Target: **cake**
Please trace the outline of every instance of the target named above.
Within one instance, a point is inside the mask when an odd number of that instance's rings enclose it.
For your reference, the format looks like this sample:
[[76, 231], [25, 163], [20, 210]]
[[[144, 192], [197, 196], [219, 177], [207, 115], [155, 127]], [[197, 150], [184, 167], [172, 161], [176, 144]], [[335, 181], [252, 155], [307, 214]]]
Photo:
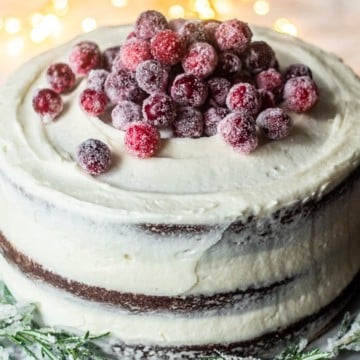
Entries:
[[[316, 337], [343, 308], [359, 285], [360, 249], [360, 125], [359, 78], [336, 57], [298, 39], [261, 28], [253, 28], [255, 40], [267, 41], [275, 51], [282, 69], [299, 61], [311, 67], [321, 95], [318, 104], [305, 114], [289, 111], [294, 125], [290, 134], [279, 141], [272, 141], [260, 136], [257, 148], [249, 154], [239, 154], [217, 135], [197, 138], [162, 137], [160, 149], [145, 160], [127, 152], [124, 143], [125, 132], [113, 127], [105, 117], [90, 116], [79, 107], [78, 98], [87, 86], [85, 80], [79, 80], [74, 90], [63, 95], [64, 107], [56, 120], [45, 125], [33, 109], [33, 96], [37, 89], [47, 87], [46, 71], [53, 62], [67, 62], [73, 47], [81, 41], [94, 41], [104, 50], [121, 44], [132, 30], [130, 26], [100, 28], [30, 60], [11, 77], [0, 92], [0, 180], [1, 190], [0, 223], [1, 271], [3, 278], [17, 298], [37, 303], [39, 311], [39, 322], [53, 326], [62, 326], [93, 333], [112, 332], [111, 348], [120, 359], [188, 359], [219, 354], [269, 356], [297, 336]], [[100, 175], [93, 176], [84, 172], [76, 162], [78, 144], [89, 138], [99, 139], [111, 149], [112, 160]]]

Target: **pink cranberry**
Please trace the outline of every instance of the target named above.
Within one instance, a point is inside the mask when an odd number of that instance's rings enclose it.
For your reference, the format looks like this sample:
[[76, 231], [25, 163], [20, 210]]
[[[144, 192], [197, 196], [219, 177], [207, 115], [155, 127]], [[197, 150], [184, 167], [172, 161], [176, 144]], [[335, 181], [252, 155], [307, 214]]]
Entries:
[[174, 131], [175, 137], [182, 137], [197, 138], [202, 136], [204, 127], [203, 118], [201, 112], [192, 107], [188, 106], [185, 106], [178, 108], [177, 115], [173, 124]]
[[133, 122], [138, 122], [142, 121], [142, 117], [141, 106], [135, 103], [130, 101], [124, 100], [118, 104], [114, 107], [111, 113], [112, 121], [113, 126], [117, 129], [125, 131], [128, 125]]
[[256, 41], [251, 43], [245, 54], [245, 60], [246, 68], [253, 74], [257, 74], [262, 71], [266, 70], [271, 67], [275, 67], [276, 62], [276, 58], [274, 50], [264, 41]]
[[191, 44], [186, 55], [185, 56], [182, 61], [182, 65], [185, 72], [189, 74], [192, 74], [201, 78], [204, 78], [210, 75], [215, 69], [217, 65], [218, 59], [217, 53], [213, 46], [205, 42], [196, 42]]
[[202, 23], [204, 25], [207, 42], [208, 42], [214, 46], [217, 46], [215, 35], [217, 29], [221, 22], [217, 20], [209, 19], [211, 20], [203, 20]]
[[161, 92], [165, 91], [168, 83], [169, 74], [167, 68], [159, 62], [155, 60], [146, 60], [138, 65], [136, 72], [136, 79], [139, 87], [148, 93], [151, 94], [155, 92]]
[[181, 36], [175, 32], [171, 30], [164, 30], [159, 32], [152, 38], [151, 43], [151, 52], [154, 58], [155, 59], [166, 65], [173, 65], [177, 63], [181, 60], [184, 55], [186, 49], [185, 47], [185, 43]]
[[45, 124], [49, 123], [55, 119], [63, 110], [63, 104], [61, 96], [56, 92], [54, 90], [45, 88], [46, 89], [41, 89], [37, 91], [33, 97], [32, 101], [32, 105], [35, 112], [40, 115], [42, 119]]
[[242, 53], [247, 48], [250, 43], [252, 36], [252, 32], [248, 25], [241, 21], [236, 19], [232, 19], [224, 22], [216, 29], [215, 35], [218, 46], [222, 51], [233, 51], [237, 53]]
[[205, 27], [203, 23], [199, 21], [187, 21], [179, 31], [179, 33], [183, 38], [185, 41], [187, 45], [189, 45], [195, 42], [206, 42], [208, 41], [207, 34]]
[[69, 62], [70, 66], [75, 73], [76, 74], [82, 76], [86, 76], [90, 70], [101, 67], [102, 57], [100, 50], [97, 44], [89, 41], [84, 41], [86, 42], [81, 42], [74, 46], [70, 54], [69, 58]]
[[204, 81], [197, 77], [193, 75], [189, 74], [179, 74], [175, 79], [172, 84], [171, 91], [171, 95], [175, 102], [181, 105], [188, 105], [198, 107], [204, 104], [207, 98], [208, 94], [208, 89], [207, 85]]
[[209, 89], [209, 94], [211, 98], [217, 105], [222, 106], [226, 105], [226, 98], [229, 91], [231, 87], [231, 83], [226, 79], [222, 77], [216, 77], [209, 79], [207, 82]]
[[251, 152], [257, 147], [258, 143], [258, 139], [256, 135], [256, 131], [255, 122], [253, 118], [249, 116], [245, 113], [230, 113], [219, 123], [218, 128], [218, 132], [224, 141], [232, 147], [236, 152], [245, 153], [247, 154]]
[[232, 52], [228, 51], [219, 54], [219, 60], [217, 69], [217, 73], [221, 76], [227, 77], [231, 77], [237, 74], [241, 71], [242, 67], [242, 64], [240, 59], [237, 55]]
[[133, 71], [135, 71], [138, 65], [139, 64], [144, 61], [152, 58], [150, 48], [150, 44], [148, 41], [140, 39], [136, 39], [125, 42], [121, 47], [120, 52], [120, 56], [121, 62], [126, 69]]
[[113, 46], [115, 47], [106, 48], [102, 54], [102, 58], [103, 68], [111, 73], [114, 60], [118, 54], [120, 50], [120, 46]]
[[92, 116], [98, 116], [104, 113], [108, 104], [108, 99], [104, 91], [100, 91], [92, 89], [85, 89], [80, 95], [79, 99], [79, 103], [82, 110], [86, 113]]
[[290, 78], [302, 76], [307, 76], [311, 78], [312, 78], [312, 73], [311, 69], [307, 66], [303, 64], [291, 64], [285, 71], [285, 76], [284, 74], [285, 82], [289, 80]]
[[154, 93], [144, 100], [142, 109], [143, 113], [143, 117], [145, 122], [156, 127], [161, 128], [169, 126], [174, 120], [176, 114], [175, 110], [175, 106], [173, 101], [170, 96], [169, 96], [164, 93]]
[[316, 84], [309, 76], [305, 76], [290, 78], [285, 84], [283, 96], [288, 108], [296, 112], [301, 113], [305, 112], [309, 110], [315, 106], [319, 99], [319, 90]]
[[258, 88], [261, 89], [272, 92], [275, 96], [277, 99], [282, 93], [284, 85], [284, 81], [282, 76], [280, 72], [279, 72], [273, 68], [269, 68], [269, 69], [263, 71], [256, 75], [256, 83]]
[[168, 24], [166, 19], [164, 15], [157, 11], [153, 10], [149, 10], [141, 13], [138, 17], [135, 23], [135, 33], [138, 38], [142, 39], [149, 40], [155, 36], [159, 32], [163, 30], [168, 28]]
[[261, 106], [260, 111], [262, 111], [268, 108], [272, 108], [275, 107], [276, 103], [275, 95], [271, 92], [263, 89], [259, 89], [258, 92], [260, 96], [261, 100]]
[[102, 69], [96, 69], [90, 71], [87, 78], [86, 85], [87, 88], [92, 89], [99, 91], [104, 91], [104, 88], [105, 82], [109, 74], [110, 73], [106, 70]]
[[126, 38], [126, 41], [137, 39], [137, 36], [135, 31], [133, 31], [129, 33]]
[[110, 168], [111, 162], [111, 153], [109, 148], [106, 144], [99, 140], [95, 139], [88, 139], [79, 145], [76, 152], [76, 159], [79, 166], [86, 172], [92, 175], [98, 175], [105, 172]]
[[217, 132], [217, 127], [221, 120], [222, 121], [229, 112], [228, 109], [220, 107], [211, 107], [205, 111], [204, 116], [204, 134], [208, 136], [212, 136], [216, 134]]
[[52, 90], [58, 93], [64, 93], [68, 92], [73, 89], [76, 80], [75, 75], [68, 64], [62, 63], [56, 63], [49, 66], [46, 73], [46, 78]]
[[245, 112], [251, 116], [255, 116], [258, 114], [261, 104], [259, 95], [256, 89], [253, 85], [246, 83], [239, 83], [232, 86], [227, 96], [226, 103], [229, 109], [233, 111]]
[[126, 130], [124, 140], [126, 149], [130, 155], [140, 158], [147, 158], [152, 156], [159, 150], [160, 144], [160, 134], [157, 128], [153, 126], [146, 123], [140, 122], [136, 122], [129, 125]]

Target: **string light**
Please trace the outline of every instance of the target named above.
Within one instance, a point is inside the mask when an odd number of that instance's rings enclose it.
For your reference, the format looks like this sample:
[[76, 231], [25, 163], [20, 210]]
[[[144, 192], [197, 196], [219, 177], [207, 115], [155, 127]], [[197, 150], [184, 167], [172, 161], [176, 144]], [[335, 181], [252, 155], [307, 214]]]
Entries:
[[53, 0], [53, 4], [54, 10], [59, 11], [66, 10], [68, 7], [68, 0]]
[[274, 29], [279, 32], [288, 34], [293, 36], [297, 36], [298, 33], [297, 28], [291, 21], [286, 18], [280, 18], [276, 20], [274, 24]]
[[112, 0], [111, 2], [114, 7], [125, 7], [128, 3], [128, 1], [126, 0]]
[[43, 15], [39, 13], [35, 13], [30, 16], [30, 23], [32, 27], [36, 27], [37, 26], [43, 21], [44, 15]]
[[199, 18], [202, 19], [210, 19], [215, 17], [216, 15], [214, 10], [211, 6], [209, 0], [195, 0], [194, 7], [195, 11], [199, 14]]
[[19, 18], [14, 17], [10, 17], [5, 19], [4, 26], [5, 31], [9, 34], [15, 34], [21, 31], [21, 22]]
[[213, 5], [217, 13], [222, 14], [220, 15], [225, 15], [230, 13], [232, 8], [230, 3], [226, 0], [213, 0]]
[[89, 32], [96, 29], [97, 25], [96, 20], [92, 18], [88, 17], [88, 18], [83, 19], [81, 23], [82, 30], [85, 32]]
[[182, 18], [185, 17], [185, 9], [180, 5], [174, 5], [170, 6], [168, 11], [169, 17], [174, 19], [178, 18]]
[[20, 37], [16, 37], [11, 39], [10, 39], [7, 44], [7, 51], [10, 56], [18, 56], [23, 50], [25, 45], [25, 41], [24, 38]]
[[266, 15], [269, 13], [270, 9], [270, 5], [268, 1], [263, 0], [259, 0], [254, 3], [253, 8], [254, 12], [258, 15]]

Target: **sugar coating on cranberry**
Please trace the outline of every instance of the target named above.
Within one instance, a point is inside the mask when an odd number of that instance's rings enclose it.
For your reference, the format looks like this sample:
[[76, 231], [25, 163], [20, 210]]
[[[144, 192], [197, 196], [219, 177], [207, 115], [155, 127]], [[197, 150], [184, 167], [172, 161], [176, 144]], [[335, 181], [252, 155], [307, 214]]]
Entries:
[[143, 117], [145, 122], [158, 128], [162, 128], [170, 126], [174, 120], [176, 113], [175, 105], [171, 97], [163, 93], [154, 93], [144, 100], [142, 109]]
[[111, 113], [112, 123], [115, 128], [121, 130], [125, 131], [128, 125], [133, 122], [138, 122], [142, 121], [142, 113], [141, 106], [131, 101], [125, 100], [118, 104], [114, 107]]
[[207, 32], [203, 23], [199, 21], [187, 21], [179, 31], [179, 33], [183, 38], [185, 41], [187, 45], [189, 45], [195, 42], [207, 42], [208, 40], [207, 36]]
[[231, 83], [226, 78], [220, 77], [213, 77], [215, 78], [210, 78], [207, 82], [209, 89], [209, 95], [210, 97], [217, 105], [222, 106], [226, 105], [226, 98], [229, 91], [231, 87]]
[[257, 86], [259, 89], [263, 89], [271, 92], [276, 96], [274, 97], [279, 97], [282, 93], [284, 85], [284, 82], [282, 74], [273, 68], [269, 68], [269, 69], [263, 71], [256, 75], [256, 82]]
[[79, 103], [82, 110], [86, 113], [92, 116], [99, 116], [105, 112], [108, 104], [108, 99], [105, 92], [100, 90], [89, 89], [85, 89], [79, 96]]
[[162, 64], [156, 60], [146, 60], [139, 64], [136, 69], [136, 73], [135, 77], [138, 84], [141, 89], [150, 94], [157, 92], [161, 92], [165, 91], [168, 83], [169, 76], [168, 69]]
[[177, 109], [177, 115], [173, 124], [174, 131], [175, 137], [182, 137], [197, 138], [202, 136], [204, 127], [203, 117], [200, 111], [192, 107], [188, 106], [184, 106]]
[[256, 123], [263, 131], [265, 135], [269, 138], [273, 140], [281, 139], [288, 136], [290, 134], [293, 123], [292, 119], [290, 117], [283, 109], [279, 108], [268, 108], [260, 113], [256, 119]]
[[111, 71], [109, 72], [117, 72], [121, 70], [128, 70], [122, 62], [120, 51], [114, 59], [113, 59]]
[[208, 136], [212, 136], [216, 134], [217, 132], [217, 127], [221, 120], [222, 121], [229, 112], [229, 110], [225, 108], [219, 107], [210, 107], [210, 108], [206, 110], [203, 117], [204, 119], [204, 134]]
[[138, 65], [139, 64], [144, 61], [152, 58], [150, 48], [150, 44], [148, 41], [141, 39], [134, 39], [124, 43], [121, 47], [119, 54], [120, 54], [120, 58], [121, 62], [126, 69], [133, 71], [135, 71]]
[[218, 27], [221, 23], [221, 22], [216, 20], [210, 19], [212, 20], [203, 20], [202, 22], [204, 26], [207, 42], [208, 42], [214, 46], [216, 46], [216, 42], [215, 33]]
[[247, 48], [250, 43], [252, 36], [252, 31], [246, 23], [236, 19], [232, 19], [224, 22], [220, 24], [215, 33], [215, 37], [217, 42], [218, 47], [223, 51], [229, 50], [238, 53], [242, 53]]
[[58, 93], [63, 93], [68, 92], [74, 88], [76, 78], [74, 73], [68, 64], [64, 63], [54, 63], [49, 66], [46, 72], [46, 78], [52, 90]]
[[99, 48], [97, 44], [89, 41], [85, 41], [77, 44], [73, 47], [71, 52], [69, 56], [69, 64], [75, 74], [82, 76], [86, 76], [92, 69], [99, 68], [101, 67], [102, 59], [102, 55]]
[[86, 86], [87, 88], [99, 91], [104, 91], [104, 88], [105, 82], [109, 74], [110, 73], [106, 70], [102, 69], [94, 69], [89, 72], [86, 82]]
[[168, 28], [168, 23], [164, 15], [157, 11], [153, 10], [149, 10], [141, 13], [138, 17], [135, 23], [135, 27], [134, 31], [137, 37], [141, 39], [149, 40], [155, 36], [159, 32], [163, 30]]
[[289, 80], [290, 78], [302, 76], [307, 76], [311, 78], [312, 78], [312, 73], [311, 69], [307, 66], [303, 64], [293, 64], [286, 68], [284, 76], [285, 81]]
[[180, 30], [184, 25], [184, 24], [188, 21], [183, 18], [175, 18], [177, 19], [173, 19], [169, 20], [168, 24], [169, 28], [170, 29], [176, 32], [179, 32]]
[[135, 31], [131, 31], [126, 37], [126, 41], [137, 39], [137, 36]]
[[111, 162], [111, 152], [108, 146], [103, 142], [97, 139], [87, 139], [78, 146], [76, 153], [76, 160], [81, 169], [88, 173], [92, 175], [98, 175], [105, 172], [110, 168]]
[[189, 46], [188, 50], [185, 56], [182, 61], [182, 65], [185, 73], [192, 74], [201, 78], [205, 78], [214, 72], [218, 62], [218, 58], [216, 50], [213, 46], [205, 42], [195, 42]]
[[251, 117], [244, 113], [230, 113], [219, 123], [218, 128], [218, 132], [224, 141], [233, 148], [236, 152], [243, 153], [247, 154], [253, 151], [257, 147], [258, 143], [258, 139], [256, 133], [255, 120]]
[[49, 123], [55, 119], [63, 110], [63, 102], [61, 96], [56, 92], [54, 90], [45, 88], [43, 89], [37, 90], [32, 99], [32, 105], [35, 112], [39, 114], [45, 124]]
[[233, 111], [244, 112], [251, 116], [256, 116], [258, 113], [261, 105], [260, 98], [259, 94], [254, 86], [248, 83], [240, 83], [233, 85], [228, 94], [226, 99], [226, 103], [229, 109]]
[[262, 111], [268, 108], [272, 108], [275, 107], [276, 103], [275, 95], [271, 92], [263, 89], [259, 89], [258, 92], [260, 96], [261, 100], [261, 104], [260, 111]]
[[309, 110], [315, 106], [319, 99], [319, 90], [315, 82], [308, 76], [302, 76], [298, 77], [290, 78], [285, 84], [283, 95], [285, 101], [288, 108], [296, 112], [301, 113], [305, 112]]
[[185, 42], [181, 36], [175, 32], [171, 30], [164, 30], [157, 33], [151, 40], [151, 53], [155, 59], [166, 65], [174, 65], [179, 62], [180, 62], [186, 50]]
[[270, 46], [270, 45], [263, 41], [253, 41], [250, 45], [246, 52], [245, 57], [245, 63], [247, 70], [254, 74], [258, 74], [258, 73], [271, 67], [275, 67], [276, 61], [276, 56], [274, 50]]
[[126, 130], [125, 135], [124, 141], [125, 147], [129, 154], [136, 157], [141, 158], [147, 158], [153, 156], [159, 150], [160, 144], [160, 133], [156, 127], [143, 122], [136, 122], [129, 125]]
[[241, 71], [242, 67], [242, 64], [240, 58], [234, 53], [230, 51], [224, 51], [226, 52], [221, 52], [219, 55], [219, 59], [218, 63], [217, 72], [220, 76], [229, 77], [233, 76], [237, 74]]
[[104, 50], [102, 54], [102, 60], [103, 68], [108, 71], [111, 72], [114, 60], [118, 54], [120, 50], [120, 46], [113, 46], [115, 47], [111, 47]]
[[181, 105], [188, 105], [198, 107], [204, 104], [207, 98], [208, 94], [208, 88], [206, 83], [201, 79], [193, 75], [189, 74], [179, 74], [174, 80], [171, 87], [171, 96], [175, 102]]

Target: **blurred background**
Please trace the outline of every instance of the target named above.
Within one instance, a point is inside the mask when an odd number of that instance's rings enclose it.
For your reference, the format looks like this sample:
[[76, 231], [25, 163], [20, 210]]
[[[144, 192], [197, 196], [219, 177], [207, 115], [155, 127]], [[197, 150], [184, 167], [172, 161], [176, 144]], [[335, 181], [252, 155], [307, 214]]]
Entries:
[[337, 54], [360, 75], [360, 0], [196, 0], [115, 0], [0, 0], [0, 84], [23, 62], [38, 53], [69, 40], [77, 34], [90, 31], [105, 25], [129, 24], [135, 20], [139, 12], [149, 9], [156, 9], [163, 12], [168, 18], [184, 17], [205, 19], [214, 18], [222, 20], [236, 17], [250, 23], [270, 27], [278, 31], [296, 36]]

